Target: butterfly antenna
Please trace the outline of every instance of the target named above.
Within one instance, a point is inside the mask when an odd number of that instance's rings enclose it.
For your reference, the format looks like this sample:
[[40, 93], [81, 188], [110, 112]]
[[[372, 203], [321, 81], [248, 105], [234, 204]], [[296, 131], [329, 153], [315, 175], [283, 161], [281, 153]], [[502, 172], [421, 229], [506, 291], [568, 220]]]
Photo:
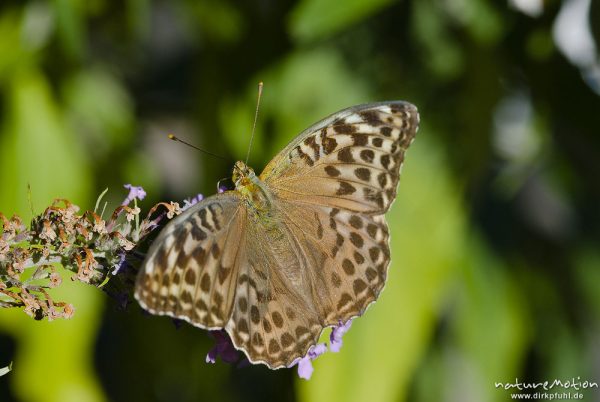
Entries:
[[204, 153], [223, 160], [227, 159], [223, 157], [197, 147], [185, 141], [180, 139], [174, 135], [172, 134], [168, 134], [168, 138], [174, 141], [179, 142], [181, 143], [197, 150]]
[[246, 158], [245, 163], [247, 165], [250, 153], [252, 146], [257, 120], [262, 93], [263, 87], [263, 82], [259, 82], [258, 87], [257, 103], [255, 113], [254, 120], [251, 137], [248, 149]]

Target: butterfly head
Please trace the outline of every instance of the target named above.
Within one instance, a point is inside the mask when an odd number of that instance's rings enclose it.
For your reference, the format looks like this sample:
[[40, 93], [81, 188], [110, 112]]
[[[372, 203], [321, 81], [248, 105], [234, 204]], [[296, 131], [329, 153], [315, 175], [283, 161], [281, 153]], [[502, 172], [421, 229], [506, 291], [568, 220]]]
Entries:
[[238, 161], [234, 166], [232, 179], [235, 184], [236, 189], [246, 201], [253, 211], [264, 212], [269, 210], [272, 203], [272, 201], [270, 193], [266, 187], [256, 175], [253, 169], [248, 166], [242, 161]]
[[234, 166], [232, 177], [233, 182], [234, 182], [237, 189], [250, 186], [253, 182], [256, 175], [255, 174], [254, 170], [241, 161], [237, 161]]

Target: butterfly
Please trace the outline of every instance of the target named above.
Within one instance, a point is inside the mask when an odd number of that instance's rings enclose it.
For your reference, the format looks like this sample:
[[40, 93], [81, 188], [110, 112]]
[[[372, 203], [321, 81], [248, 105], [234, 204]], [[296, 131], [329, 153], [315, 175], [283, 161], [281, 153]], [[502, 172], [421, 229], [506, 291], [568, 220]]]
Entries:
[[306, 129], [294, 139], [270, 162], [259, 176], [243, 162], [237, 161], [233, 170], [234, 190], [217, 194], [202, 200], [168, 223], [151, 246], [136, 280], [135, 297], [144, 309], [154, 314], [171, 316], [208, 330], [225, 329], [237, 349], [243, 351], [250, 362], [266, 364], [270, 368], [288, 367], [305, 355], [324, 329], [361, 315], [378, 297], [384, 286], [390, 261], [389, 232], [384, 215], [394, 200], [405, 154], [418, 129], [419, 115], [415, 106], [402, 100], [354, 106], [337, 112]]

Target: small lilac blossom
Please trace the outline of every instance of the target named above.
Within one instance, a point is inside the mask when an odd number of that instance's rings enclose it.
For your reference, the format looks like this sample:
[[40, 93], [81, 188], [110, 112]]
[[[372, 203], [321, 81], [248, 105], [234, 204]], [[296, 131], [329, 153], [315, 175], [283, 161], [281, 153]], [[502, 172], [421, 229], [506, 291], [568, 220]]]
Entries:
[[223, 193], [223, 192], [227, 191], [227, 187], [224, 185], [219, 184], [218, 189], [218, 193]]
[[323, 354], [327, 351], [327, 347], [324, 343], [320, 343], [310, 347], [308, 352], [306, 356], [302, 358], [297, 362], [298, 368], [298, 377], [308, 380], [310, 379], [314, 370], [312, 363], [317, 357]]
[[122, 268], [123, 268], [126, 263], [126, 253], [122, 251], [121, 251], [117, 254], [119, 254], [119, 262], [116, 264], [115, 265], [112, 272], [112, 275], [117, 275]]
[[228, 334], [223, 330], [217, 331], [210, 331], [209, 333], [212, 335], [216, 342], [215, 346], [209, 351], [206, 357], [206, 362], [215, 364], [217, 356], [220, 356], [223, 361], [227, 363], [232, 363], [236, 362], [239, 358], [239, 352], [235, 348]]
[[342, 337], [350, 328], [353, 320], [349, 320], [345, 323], [339, 322], [339, 324], [332, 329], [330, 336], [330, 351], [337, 353], [341, 348], [343, 343], [342, 341]]
[[122, 203], [121, 205], [125, 206], [132, 202], [135, 199], [142, 200], [145, 198], [146, 194], [145, 190], [140, 186], [133, 186], [130, 184], [125, 184], [124, 187], [128, 189], [129, 189], [129, 193], [127, 197]]
[[181, 207], [181, 210], [182, 212], [186, 210], [192, 206], [203, 200], [204, 196], [201, 194], [197, 194], [197, 195], [191, 198], [186, 199], [185, 198], [183, 207]]

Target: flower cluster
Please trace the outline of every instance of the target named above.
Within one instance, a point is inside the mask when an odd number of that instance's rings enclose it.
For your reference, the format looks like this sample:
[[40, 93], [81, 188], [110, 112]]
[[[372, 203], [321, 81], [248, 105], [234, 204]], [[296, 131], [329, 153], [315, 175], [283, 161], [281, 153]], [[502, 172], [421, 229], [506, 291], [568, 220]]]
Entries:
[[[70, 279], [101, 287], [107, 284], [110, 276], [121, 272], [132, 258], [140, 259], [135, 250], [137, 244], [156, 228], [164, 213], [153, 219], [157, 209], [162, 206], [166, 209], [169, 218], [181, 212], [177, 203], [159, 203], [152, 208], [145, 219], [140, 222], [137, 201], [146, 197], [142, 188], [126, 185], [129, 190], [128, 196], [106, 221], [96, 210], [79, 213], [79, 207], [64, 199], [57, 199], [41, 214], [33, 218], [28, 228], [16, 214], [10, 220], [0, 213], [1, 228], [0, 233], [0, 307], [23, 307], [25, 312], [36, 319], [71, 318], [75, 309], [70, 303], [54, 301], [48, 292], [49, 288], [60, 286], [62, 279], [57, 267], [61, 266], [74, 273]], [[119, 286], [119, 280], [103, 289], [120, 299], [131, 291], [131, 286]], [[100, 204], [103, 192], [96, 205]]]

